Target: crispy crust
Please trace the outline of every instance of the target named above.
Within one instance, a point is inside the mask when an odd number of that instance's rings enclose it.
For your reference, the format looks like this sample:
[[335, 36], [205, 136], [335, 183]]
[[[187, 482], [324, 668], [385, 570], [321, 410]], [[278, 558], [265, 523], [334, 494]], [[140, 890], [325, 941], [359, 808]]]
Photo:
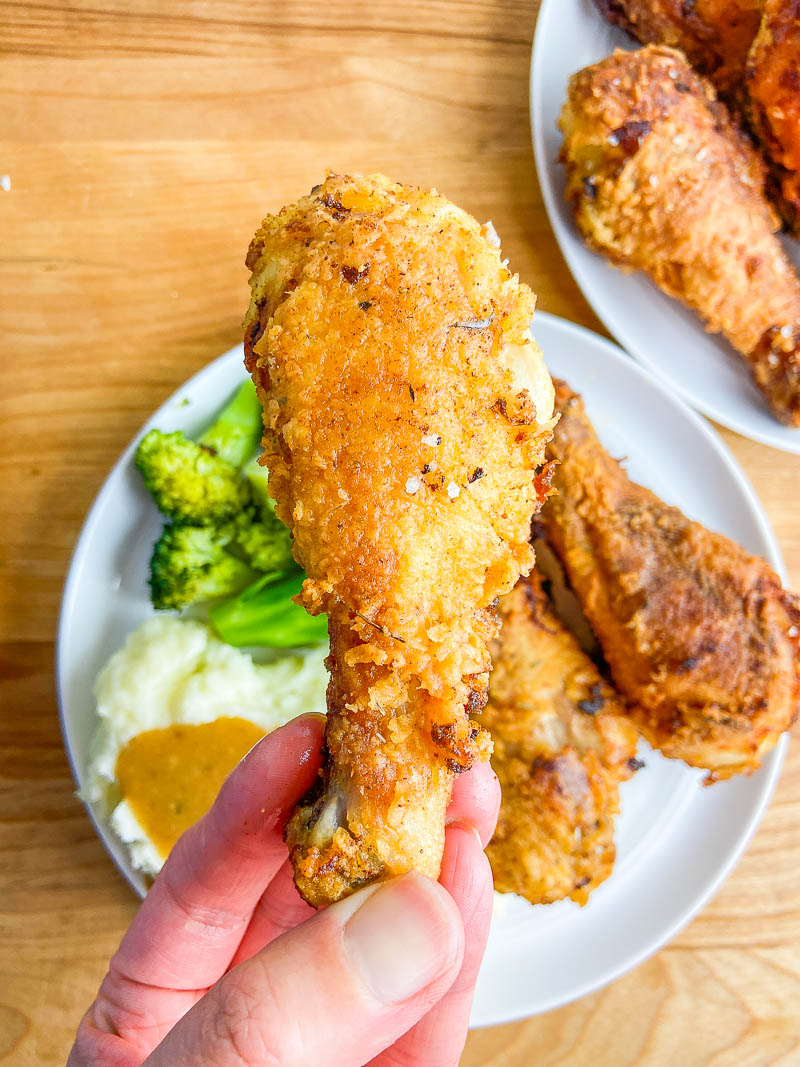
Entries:
[[434, 877], [438, 874], [453, 775], [489, 753], [488, 737], [468, 719], [485, 701], [489, 668], [488, 643], [497, 626], [489, 605], [531, 567], [530, 521], [547, 488], [537, 473], [551, 429], [552, 386], [530, 332], [534, 295], [509, 272], [474, 220], [437, 193], [395, 184], [383, 177], [330, 176], [307, 197], [264, 221], [249, 249], [252, 298], [246, 321], [246, 357], [265, 411], [265, 458], [279, 515], [293, 531], [295, 555], [308, 574], [301, 600], [310, 612], [328, 614], [331, 643], [326, 768], [319, 789], [302, 802], [286, 828], [298, 887], [311, 904], [325, 904], [370, 881], [414, 868]]
[[560, 462], [554, 480], [555, 493], [541, 514], [549, 539], [560, 558], [607, 660], [615, 684], [647, 740], [666, 755], [709, 770], [709, 782], [753, 771], [797, 716], [800, 699], [800, 600], [785, 590], [768, 564], [719, 534], [712, 533], [631, 480], [600, 443], [578, 397], [564, 382], [557, 382], [557, 409], [562, 415], [548, 453]]
[[502, 802], [496, 832], [487, 849], [497, 891], [523, 894], [532, 904], [549, 903], [568, 897], [584, 905], [591, 891], [611, 874], [615, 858], [614, 818], [619, 809], [619, 786], [638, 766], [635, 756], [638, 736], [616, 694], [556, 616], [536, 570], [500, 601], [501, 631], [492, 648], [493, 667], [488, 702], [480, 721], [491, 731], [495, 747], [492, 763], [502, 786]]
[[734, 97], [740, 93], [749, 49], [758, 29], [764, 0], [595, 0], [596, 6], [608, 21], [620, 27], [643, 44], [660, 44], [680, 49], [698, 71], [710, 78], [722, 94]]
[[[585, 242], [624, 270], [644, 270], [662, 290], [698, 312], [710, 332], [721, 333], [746, 360], [754, 379], [776, 417], [789, 425], [800, 425], [800, 348], [791, 341], [800, 326], [800, 284], [774, 233], [778, 220], [764, 196], [765, 167], [743, 133], [737, 129], [709, 83], [694, 72], [681, 54], [667, 47], [650, 46], [633, 53], [620, 51], [573, 76], [560, 121], [564, 137], [561, 157], [567, 172], [566, 194]], [[780, 351], [771, 343], [777, 332], [784, 339]]]
[[760, 143], [770, 168], [769, 195], [777, 205], [789, 230], [800, 238], [800, 0], [595, 0], [596, 6], [610, 23], [619, 26], [642, 43], [667, 45], [682, 50], [696, 70], [710, 78], [727, 104], [745, 121]]
[[764, 0], [762, 21], [748, 56], [747, 69], [747, 111], [749, 120], [771, 163], [770, 187], [787, 225], [794, 235], [800, 237], [800, 0]]

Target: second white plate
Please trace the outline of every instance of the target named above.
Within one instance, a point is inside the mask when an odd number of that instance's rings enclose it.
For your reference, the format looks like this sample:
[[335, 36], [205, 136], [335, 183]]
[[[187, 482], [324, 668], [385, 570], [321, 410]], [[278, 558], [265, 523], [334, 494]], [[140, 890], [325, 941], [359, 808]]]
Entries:
[[[568, 901], [534, 908], [518, 897], [502, 897], [493, 924], [474, 1005], [472, 1025], [493, 1025], [554, 1008], [602, 986], [654, 952], [701, 908], [732, 868], [760, 820], [779, 773], [785, 740], [753, 777], [702, 788], [699, 772], [646, 751], [646, 767], [623, 786], [622, 812], [617, 825], [618, 859], [614, 872], [582, 909]], [[778, 549], [754, 494], [733, 459], [707, 424], [615, 347], [590, 332], [551, 316], [537, 313], [533, 330], [553, 374], [564, 377], [583, 394], [600, 436], [614, 454], [628, 457], [630, 474], [688, 513], [765, 557], [781, 572]], [[134, 441], [113, 468], [89, 514], [75, 550], [64, 593], [59, 629], [57, 675], [64, 740], [79, 788], [85, 783], [97, 717], [92, 696], [93, 679], [109, 655], [122, 644], [127, 634], [152, 613], [146, 581], [149, 555], [162, 523], [133, 466]], [[216, 360], [189, 381], [144, 426], [198, 433], [244, 376], [241, 346]], [[98, 807], [88, 811], [104, 844], [133, 888], [143, 896], [145, 887], [124, 846], [114, 836]]]
[[[640, 274], [625, 275], [585, 247], [572, 220], [571, 212], [564, 200], [564, 171], [557, 161], [562, 139], [556, 125], [571, 74], [609, 55], [616, 47], [637, 47], [627, 35], [606, 23], [591, 0], [543, 0], [538, 18], [531, 63], [530, 111], [537, 170], [546, 208], [561, 250], [583, 293], [607, 328], [636, 359], [649, 367], [692, 405], [722, 425], [756, 440], [789, 452], [800, 453], [800, 430], [784, 427], [771, 416], [743, 361], [724, 340], [705, 333], [699, 319]], [[795, 265], [800, 267], [800, 242], [785, 237], [785, 248]]]

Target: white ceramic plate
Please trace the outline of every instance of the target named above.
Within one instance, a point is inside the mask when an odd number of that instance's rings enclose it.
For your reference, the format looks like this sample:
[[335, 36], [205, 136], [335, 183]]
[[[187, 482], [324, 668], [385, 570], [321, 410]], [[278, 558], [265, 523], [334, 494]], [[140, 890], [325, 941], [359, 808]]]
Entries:
[[[655, 951], [697, 912], [731, 870], [758, 823], [778, 776], [784, 741], [754, 777], [702, 788], [699, 773], [646, 751], [646, 768], [624, 787], [617, 837], [619, 856], [615, 872], [582, 909], [570, 902], [534, 908], [516, 896], [500, 898], [474, 1004], [473, 1025], [497, 1024], [559, 1006], [605, 984]], [[585, 330], [548, 315], [537, 314], [533, 329], [552, 371], [582, 391], [600, 435], [614, 454], [628, 456], [632, 475], [715, 530], [720, 530], [766, 558], [781, 572], [780, 554], [757, 500], [735, 462], [708, 425], [610, 343]], [[151, 614], [146, 580], [148, 556], [161, 524], [132, 464], [134, 442], [115, 466], [91, 510], [76, 548], [65, 589], [59, 631], [57, 671], [64, 739], [79, 787], [85, 781], [91, 737], [96, 726], [91, 684], [99, 668], [133, 628]], [[144, 426], [200, 431], [243, 376], [241, 347], [216, 360], [188, 382]], [[89, 811], [101, 838], [125, 877], [140, 895], [145, 887], [98, 811]]]
[[[606, 23], [590, 0], [543, 0], [538, 19], [531, 62], [530, 112], [537, 169], [543, 197], [555, 235], [573, 275], [598, 316], [626, 350], [660, 376], [691, 405], [723, 425], [753, 439], [790, 452], [800, 453], [800, 430], [782, 426], [770, 414], [743, 361], [725, 341], [707, 334], [695, 315], [659, 291], [643, 274], [625, 275], [583, 245], [564, 197], [564, 170], [557, 160], [562, 140], [556, 124], [565, 96], [570, 74], [609, 55], [615, 47], [633, 48], [637, 46], [627, 35]], [[800, 268], [800, 242], [785, 237], [784, 245], [794, 264]]]

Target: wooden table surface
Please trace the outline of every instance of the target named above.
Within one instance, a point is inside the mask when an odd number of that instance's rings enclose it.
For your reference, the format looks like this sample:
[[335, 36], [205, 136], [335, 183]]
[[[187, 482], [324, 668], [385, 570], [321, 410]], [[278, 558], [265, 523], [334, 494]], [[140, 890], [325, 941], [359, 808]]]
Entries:
[[[601, 330], [569, 274], [550, 230], [536, 181], [529, 138], [527, 76], [536, 0], [309, 0], [301, 2], [106, 0], [0, 4], [0, 175], [9, 175], [11, 190], [0, 189], [0, 466], [3, 490], [0, 547], [0, 1061], [18, 1064], [62, 1064], [74, 1029], [138, 903], [109, 861], [78, 801], [61, 744], [53, 679], [54, 636], [62, 584], [80, 524], [112, 463], [148, 415], [187, 377], [238, 341], [247, 296], [244, 250], [261, 217], [308, 190], [326, 169], [381, 172], [437, 187], [480, 219], [493, 218], [514, 268], [538, 291], [540, 308]], [[795, 743], [765, 820], [734, 874], [708, 907], [662, 952], [605, 990], [543, 1017], [471, 1034], [464, 1065], [787, 1065], [800, 1063], [800, 750]], [[800, 460], [723, 431], [722, 435], [752, 481], [779, 538], [793, 587], [800, 587]]]

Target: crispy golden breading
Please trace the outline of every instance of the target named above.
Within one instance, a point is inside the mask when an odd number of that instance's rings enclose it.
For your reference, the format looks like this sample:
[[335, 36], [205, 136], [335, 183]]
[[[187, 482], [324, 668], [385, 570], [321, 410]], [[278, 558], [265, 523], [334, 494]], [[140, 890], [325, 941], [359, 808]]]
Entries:
[[327, 612], [331, 643], [325, 776], [292, 816], [286, 831], [298, 888], [315, 906], [330, 902], [368, 882], [414, 868], [436, 877], [443, 847], [444, 817], [454, 774], [489, 754], [490, 740], [467, 716], [485, 703], [490, 662], [487, 644], [497, 630], [491, 603], [533, 565], [529, 525], [544, 496], [546, 478], [536, 475], [552, 428], [552, 385], [529, 329], [535, 297], [506, 267], [475, 221], [439, 194], [393, 183], [381, 176], [351, 178], [332, 175], [298, 203], [265, 220], [249, 248], [252, 300], [246, 321], [246, 358], [265, 411], [265, 457], [278, 513], [293, 532], [295, 556], [308, 573], [301, 600], [311, 613]]
[[748, 57], [746, 77], [748, 118], [771, 163], [771, 187], [786, 223], [795, 235], [800, 237], [800, 0], [762, 0], [764, 11], [760, 27]]
[[666, 755], [709, 770], [709, 781], [753, 771], [796, 717], [800, 703], [800, 599], [784, 590], [770, 566], [720, 534], [712, 533], [631, 480], [599, 441], [579, 399], [564, 382], [556, 382], [556, 406], [561, 415], [548, 455], [560, 461], [553, 482], [555, 491], [542, 513], [542, 522], [598, 639], [616, 687], [646, 739]]
[[621, 51], [572, 76], [560, 123], [565, 138], [561, 154], [567, 170], [567, 193], [579, 230], [588, 244], [624, 270], [644, 270], [664, 292], [679, 299], [700, 314], [709, 332], [720, 332], [745, 357], [757, 384], [777, 418], [789, 425], [800, 425], [800, 283], [776, 237], [777, 218], [763, 195], [764, 167], [746, 138], [732, 123], [709, 83], [694, 73], [680, 53], [665, 47], [650, 46], [633, 53]]
[[644, 44], [661, 44], [681, 49], [698, 71], [711, 79], [722, 94], [734, 98], [740, 93], [749, 49], [758, 29], [765, 0], [595, 0], [596, 5], [608, 21], [620, 27]]
[[639, 766], [635, 758], [638, 736], [616, 694], [557, 617], [544, 590], [541, 576], [535, 571], [500, 600], [501, 632], [492, 647], [493, 670], [490, 681], [489, 701], [480, 720], [490, 731], [495, 745], [492, 764], [502, 786], [502, 803], [496, 832], [487, 849], [497, 891], [519, 893], [535, 905], [569, 897], [583, 905], [592, 890], [610, 875], [615, 860], [614, 817], [619, 809], [619, 786]]
[[800, 0], [667, 0], [594, 0], [603, 15], [643, 43], [667, 45], [681, 49], [698, 72], [709, 77], [727, 104], [748, 123], [761, 145], [770, 168], [768, 192], [775, 201], [789, 229], [800, 238]]

